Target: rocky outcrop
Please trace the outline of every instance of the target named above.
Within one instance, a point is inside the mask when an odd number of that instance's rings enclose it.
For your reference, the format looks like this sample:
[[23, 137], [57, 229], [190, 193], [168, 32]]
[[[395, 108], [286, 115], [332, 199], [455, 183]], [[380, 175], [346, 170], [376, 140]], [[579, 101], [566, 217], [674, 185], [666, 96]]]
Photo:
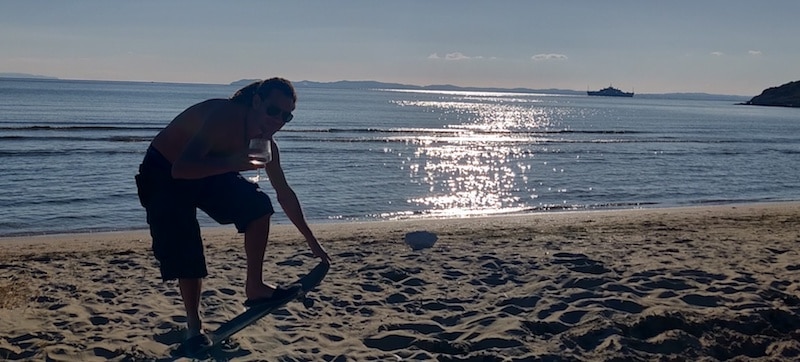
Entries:
[[749, 101], [743, 104], [750, 105], [775, 106], [794, 107], [800, 107], [800, 81], [789, 82], [778, 87], [774, 87], [766, 89], [759, 95], [754, 97]]

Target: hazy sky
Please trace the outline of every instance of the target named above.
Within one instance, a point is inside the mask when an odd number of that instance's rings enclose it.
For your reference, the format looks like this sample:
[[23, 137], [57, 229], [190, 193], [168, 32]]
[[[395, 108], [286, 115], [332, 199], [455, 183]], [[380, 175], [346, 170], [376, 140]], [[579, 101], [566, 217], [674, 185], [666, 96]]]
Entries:
[[373, 80], [412, 84], [575, 89], [600, 88], [610, 85], [642, 93], [689, 92], [754, 95], [765, 88], [800, 79], [800, 0], [582, 1], [438, 1], [434, 0], [360, 1], [220, 1], [216, 0], [150, 1], [75, 1], [0, 0], [0, 72], [21, 72], [75, 79], [163, 81], [203, 83], [226, 83], [243, 78], [281, 76], [297, 81]]

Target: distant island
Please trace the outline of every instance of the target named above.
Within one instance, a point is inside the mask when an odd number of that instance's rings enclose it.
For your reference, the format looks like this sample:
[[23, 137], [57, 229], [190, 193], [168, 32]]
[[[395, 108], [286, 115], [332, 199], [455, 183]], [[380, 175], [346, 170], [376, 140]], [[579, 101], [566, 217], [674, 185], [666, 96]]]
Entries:
[[787, 107], [800, 107], [800, 81], [795, 81], [778, 86], [765, 89], [760, 95], [754, 97], [744, 104], [745, 105], [776, 106]]
[[[417, 90], [462, 91], [491, 92], [504, 92], [550, 94], [555, 95], [570, 95], [575, 96], [586, 95], [585, 91], [570, 90], [550, 88], [546, 89], [513, 88], [469, 87], [456, 86], [447, 84], [443, 85], [432, 85], [422, 86], [374, 81], [351, 81], [345, 80], [329, 82], [304, 81], [292, 81], [295, 86], [301, 88], [359, 89], [392, 89]], [[645, 94], [637, 93], [636, 98], [657, 99], [698, 100], [743, 102], [747, 100], [747, 96], [700, 93], [677, 93]], [[242, 87], [261, 79], [243, 79], [230, 83], [230, 85]]]
[[48, 76], [40, 75], [24, 73], [6, 72], [0, 72], [0, 78], [4, 78], [25, 79], [45, 79], [56, 80], [59, 78]]
[[229, 85], [243, 87], [248, 85], [252, 83], [257, 81], [261, 81], [261, 79], [242, 79], [229, 83]]
[[[570, 95], [578, 95], [583, 93], [578, 91], [559, 89], [538, 89], [516, 88], [493, 88], [471, 87], [465, 87], [450, 85], [431, 85], [423, 86], [395, 83], [390, 83], [375, 81], [353, 81], [345, 80], [329, 82], [320, 82], [304, 80], [300, 81], [291, 81], [296, 87], [313, 88], [363, 89], [396, 89], [419, 90], [465, 91], [502, 92], [536, 93]], [[245, 86], [260, 79], [242, 79], [229, 84], [236, 86]]]

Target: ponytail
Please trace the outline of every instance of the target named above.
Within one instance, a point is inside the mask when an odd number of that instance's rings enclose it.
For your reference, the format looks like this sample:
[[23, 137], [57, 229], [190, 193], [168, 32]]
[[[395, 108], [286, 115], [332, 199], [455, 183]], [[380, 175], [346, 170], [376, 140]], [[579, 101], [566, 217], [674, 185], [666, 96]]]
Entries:
[[293, 86], [289, 80], [282, 78], [275, 77], [266, 80], [254, 82], [238, 90], [230, 99], [232, 101], [249, 107], [252, 103], [253, 96], [257, 94], [263, 99], [267, 98], [275, 89], [280, 92], [285, 96], [292, 99], [293, 103], [297, 101], [297, 96]]

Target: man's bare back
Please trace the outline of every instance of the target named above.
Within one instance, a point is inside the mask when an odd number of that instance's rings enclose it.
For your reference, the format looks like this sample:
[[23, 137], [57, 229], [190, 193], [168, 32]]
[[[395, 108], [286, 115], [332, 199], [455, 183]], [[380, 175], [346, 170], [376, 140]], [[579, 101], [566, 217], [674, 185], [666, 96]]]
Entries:
[[245, 131], [247, 110], [243, 107], [232, 102], [228, 99], [211, 99], [191, 106], [174, 118], [172, 122], [153, 139], [152, 146], [158, 150], [172, 163], [179, 159], [183, 151], [195, 135], [199, 133], [204, 127], [212, 127], [218, 132], [212, 132], [207, 135], [212, 138], [206, 141], [211, 146], [210, 155], [221, 156], [228, 156], [242, 152], [247, 148], [246, 140], [258, 136], [251, 130]]

